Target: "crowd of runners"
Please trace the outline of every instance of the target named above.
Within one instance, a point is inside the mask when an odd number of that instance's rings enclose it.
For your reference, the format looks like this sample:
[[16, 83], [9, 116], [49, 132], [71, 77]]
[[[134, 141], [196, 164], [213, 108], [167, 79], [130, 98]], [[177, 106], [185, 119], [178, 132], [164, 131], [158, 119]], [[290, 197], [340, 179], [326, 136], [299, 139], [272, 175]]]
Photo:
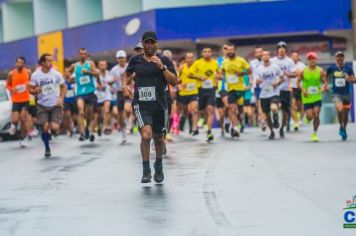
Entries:
[[157, 49], [157, 35], [153, 32], [146, 32], [142, 37], [142, 41], [134, 47], [136, 54], [131, 56], [130, 61], [124, 49], [116, 52], [117, 64], [109, 70], [107, 60], [93, 61], [85, 48], [78, 49], [78, 62], [71, 65], [62, 74], [53, 67], [51, 54], [44, 54], [39, 58], [38, 66], [32, 73], [26, 66], [25, 58], [17, 57], [15, 68], [8, 74], [6, 87], [10, 92], [13, 104], [12, 113], [12, 122], [9, 133], [13, 135], [19, 131], [21, 147], [26, 147], [26, 140], [40, 134], [45, 148], [45, 157], [51, 157], [50, 141], [53, 137], [62, 134], [78, 138], [80, 142], [94, 142], [97, 137], [121, 131], [120, 143], [125, 144], [130, 133], [140, 132], [141, 136], [141, 150], [143, 161], [143, 183], [152, 181], [149, 160], [150, 148], [156, 151], [155, 173], [154, 178], [156, 182], [162, 182], [164, 178], [162, 168], [162, 156], [166, 151], [165, 142], [170, 141], [182, 132], [195, 136], [204, 131], [208, 142], [214, 142], [213, 126], [216, 119], [222, 136], [230, 136], [238, 139], [247, 127], [260, 127], [263, 132], [269, 132], [269, 139], [276, 139], [275, 129], [280, 138], [284, 138], [287, 131], [297, 132], [304, 125], [312, 123], [313, 129], [311, 140], [317, 142], [319, 138], [317, 133], [320, 122], [320, 114], [324, 92], [331, 91], [335, 100], [338, 119], [340, 125], [339, 134], [342, 140], [348, 140], [346, 131], [351, 103], [351, 85], [356, 82], [352, 68], [345, 64], [345, 54], [341, 51], [335, 52], [335, 64], [325, 70], [318, 66], [318, 56], [315, 51], [307, 53], [305, 64], [301, 61], [298, 52], [289, 51], [286, 42], [278, 42], [275, 53], [268, 51], [259, 46], [255, 47], [254, 52], [255, 59], [248, 61], [237, 54], [236, 45], [229, 43], [223, 45], [220, 58], [213, 58], [213, 50], [209, 47], [203, 47], [197, 58], [194, 52], [187, 52], [184, 57], [177, 61], [173, 61], [172, 51]]

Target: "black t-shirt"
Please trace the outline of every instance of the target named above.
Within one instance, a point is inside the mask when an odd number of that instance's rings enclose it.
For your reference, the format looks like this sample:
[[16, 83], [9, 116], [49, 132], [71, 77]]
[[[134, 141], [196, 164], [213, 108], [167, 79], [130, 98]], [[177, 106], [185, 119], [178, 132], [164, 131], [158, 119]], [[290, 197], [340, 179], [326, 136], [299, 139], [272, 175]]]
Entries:
[[[135, 73], [134, 82], [135, 80], [134, 92], [133, 105], [138, 104], [142, 107], [149, 109], [159, 109], [159, 110], [167, 108], [167, 103], [165, 95], [165, 90], [167, 86], [167, 82], [164, 76], [162, 71], [153, 62], [149, 62], [144, 59], [143, 54], [139, 54], [132, 57], [129, 62], [125, 73], [131, 74]], [[168, 70], [176, 75], [176, 72], [173, 63], [165, 56], [160, 54], [156, 54], [161, 60], [164, 65], [166, 65]]]

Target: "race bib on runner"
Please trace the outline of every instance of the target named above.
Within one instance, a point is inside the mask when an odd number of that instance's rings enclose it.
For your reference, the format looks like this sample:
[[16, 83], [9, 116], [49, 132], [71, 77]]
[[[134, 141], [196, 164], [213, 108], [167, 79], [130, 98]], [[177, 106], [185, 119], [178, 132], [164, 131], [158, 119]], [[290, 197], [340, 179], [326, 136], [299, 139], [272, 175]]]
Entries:
[[269, 94], [273, 92], [273, 87], [271, 86], [267, 86], [263, 88], [263, 91], [267, 94]]
[[88, 76], [81, 76], [79, 80], [80, 84], [80, 85], [84, 85], [90, 83], [90, 77]]
[[318, 94], [319, 90], [320, 89], [316, 86], [313, 86], [308, 88], [308, 93], [312, 95]]
[[346, 82], [345, 78], [336, 78], [335, 81], [335, 86], [338, 87], [345, 87], [346, 86]]
[[44, 95], [46, 95], [56, 92], [55, 88], [53, 84], [46, 84], [41, 87], [42, 93]]
[[15, 89], [17, 93], [21, 93], [25, 92], [27, 88], [26, 84], [19, 84], [21, 85], [17, 85], [15, 88]]
[[194, 90], [196, 86], [195, 83], [189, 83], [186, 85], [186, 89], [189, 91], [190, 91]]
[[74, 91], [75, 90], [67, 90], [66, 94], [66, 98], [71, 98], [75, 96]]
[[239, 79], [236, 75], [232, 75], [228, 77], [228, 81], [230, 84], [234, 84], [238, 83]]
[[155, 91], [155, 87], [140, 87], [138, 88], [139, 96], [139, 101], [154, 101], [156, 100]]
[[203, 81], [202, 88], [206, 89], [211, 88], [213, 88], [213, 81], [208, 79], [208, 80]]

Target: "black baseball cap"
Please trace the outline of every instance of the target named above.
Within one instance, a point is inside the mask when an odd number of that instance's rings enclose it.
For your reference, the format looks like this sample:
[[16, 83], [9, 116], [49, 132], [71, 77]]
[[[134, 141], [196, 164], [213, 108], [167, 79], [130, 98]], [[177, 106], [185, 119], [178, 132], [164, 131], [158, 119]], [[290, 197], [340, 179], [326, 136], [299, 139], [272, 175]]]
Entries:
[[342, 51], [337, 51], [335, 54], [336, 57], [340, 56], [344, 56], [344, 52]]
[[155, 32], [152, 31], [148, 31], [144, 33], [142, 37], [142, 42], [147, 41], [145, 40], [150, 40], [157, 41], [157, 36]]

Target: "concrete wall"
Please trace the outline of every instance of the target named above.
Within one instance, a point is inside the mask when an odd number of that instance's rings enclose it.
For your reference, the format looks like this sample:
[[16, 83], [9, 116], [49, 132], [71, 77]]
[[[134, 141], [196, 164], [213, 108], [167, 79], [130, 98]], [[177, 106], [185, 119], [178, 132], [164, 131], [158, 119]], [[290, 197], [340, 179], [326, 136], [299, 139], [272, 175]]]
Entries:
[[12, 41], [18, 39], [29, 37], [34, 35], [34, 26], [33, 11], [33, 7], [32, 2], [8, 2], [3, 5], [3, 12], [2, 16], [3, 24], [4, 42]]
[[142, 0], [143, 8], [143, 10], [147, 10], [164, 8], [181, 7], [189, 6], [210, 5], [222, 4], [233, 3], [253, 2], [257, 0]]
[[99, 21], [103, 20], [102, 19], [102, 1], [100, 0], [67, 0], [66, 3], [67, 7], [67, 11], [68, 27], [73, 27], [82, 25]]
[[66, 28], [67, 24], [66, 1], [67, 0], [34, 0], [33, 2], [34, 12], [35, 34], [40, 34], [58, 30], [61, 29]]
[[102, 0], [103, 14], [103, 19], [105, 20], [114, 18], [124, 16], [142, 11], [142, 0], [119, 0], [121, 1], [115, 0]]

